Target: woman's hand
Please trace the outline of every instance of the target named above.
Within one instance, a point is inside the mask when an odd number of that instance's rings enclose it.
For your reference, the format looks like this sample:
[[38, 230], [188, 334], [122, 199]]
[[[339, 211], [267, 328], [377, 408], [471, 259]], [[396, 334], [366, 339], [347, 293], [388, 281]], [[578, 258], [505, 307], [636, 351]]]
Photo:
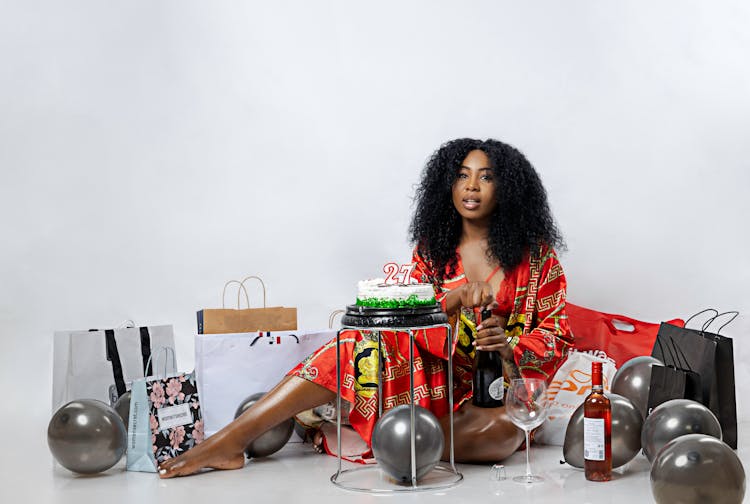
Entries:
[[458, 312], [462, 307], [469, 308], [477, 308], [481, 310], [492, 307], [494, 300], [492, 288], [489, 283], [483, 282], [469, 282], [449, 292], [446, 296], [445, 300], [447, 313], [452, 314]]
[[[493, 310], [498, 307], [490, 284], [486, 282], [470, 282], [450, 292], [446, 297], [446, 312], [455, 313], [463, 307], [472, 308], [476, 311]], [[507, 323], [507, 318], [494, 315], [481, 322], [478, 326], [474, 344], [478, 350], [487, 351], [498, 351], [505, 360], [513, 361], [513, 349], [509, 346], [505, 333], [505, 327]]]
[[471, 282], [463, 285], [460, 289], [460, 301], [462, 307], [471, 308], [479, 308], [483, 310], [491, 305], [494, 301], [494, 297], [492, 289], [489, 283], [483, 282]]
[[477, 331], [474, 343], [477, 350], [486, 351], [497, 351], [505, 361], [513, 360], [513, 350], [508, 343], [505, 333], [505, 327], [507, 323], [507, 318], [496, 315], [493, 315], [480, 323], [477, 327]]

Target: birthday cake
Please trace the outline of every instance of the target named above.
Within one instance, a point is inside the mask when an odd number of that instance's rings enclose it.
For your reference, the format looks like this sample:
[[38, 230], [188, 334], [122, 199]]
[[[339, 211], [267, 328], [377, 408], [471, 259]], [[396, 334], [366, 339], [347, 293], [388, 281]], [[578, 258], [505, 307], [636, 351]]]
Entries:
[[434, 289], [431, 284], [422, 283], [408, 284], [386, 284], [383, 278], [359, 281], [356, 305], [365, 307], [389, 309], [398, 308], [412, 308], [436, 305]]

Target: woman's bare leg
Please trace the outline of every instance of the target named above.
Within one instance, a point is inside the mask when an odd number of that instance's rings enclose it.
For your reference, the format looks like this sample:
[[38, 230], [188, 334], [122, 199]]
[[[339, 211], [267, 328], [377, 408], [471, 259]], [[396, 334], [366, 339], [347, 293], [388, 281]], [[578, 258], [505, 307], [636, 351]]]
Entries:
[[163, 462], [159, 468], [160, 478], [168, 478], [193, 474], [205, 468], [222, 469], [238, 469], [244, 467], [244, 449], [256, 438], [273, 427], [302, 411], [327, 403], [336, 397], [335, 393], [319, 385], [304, 379], [292, 376], [284, 378], [280, 383], [244, 412], [241, 416], [194, 448], [180, 456]]
[[[515, 426], [505, 412], [505, 407], [493, 408], [480, 408], [468, 402], [460, 407], [454, 414], [454, 455], [456, 462], [473, 463], [498, 462], [512, 455], [520, 446], [525, 438], [524, 432]], [[449, 415], [440, 418], [445, 437], [445, 448], [442, 460], [449, 460], [450, 455], [449, 448]]]

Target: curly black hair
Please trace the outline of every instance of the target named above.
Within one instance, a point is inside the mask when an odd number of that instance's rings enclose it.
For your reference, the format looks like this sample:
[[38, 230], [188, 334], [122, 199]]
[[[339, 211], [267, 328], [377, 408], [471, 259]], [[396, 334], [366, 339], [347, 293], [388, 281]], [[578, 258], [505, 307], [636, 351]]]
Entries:
[[493, 139], [481, 140], [465, 138], [450, 141], [442, 145], [429, 159], [424, 169], [414, 199], [416, 207], [409, 229], [411, 244], [416, 244], [419, 254], [433, 266], [433, 271], [438, 277], [433, 280], [440, 283], [447, 274], [452, 274], [456, 265], [455, 251], [459, 244], [462, 228], [462, 220], [452, 201], [452, 187], [456, 179], [463, 161], [472, 150], [482, 150], [489, 158], [496, 183], [495, 190], [496, 205], [490, 220], [488, 255], [508, 271], [520, 264], [526, 253], [537, 254], [540, 244], [561, 248], [565, 246], [562, 236], [551, 214], [546, 193], [539, 176], [531, 164], [521, 152], [512, 146]]

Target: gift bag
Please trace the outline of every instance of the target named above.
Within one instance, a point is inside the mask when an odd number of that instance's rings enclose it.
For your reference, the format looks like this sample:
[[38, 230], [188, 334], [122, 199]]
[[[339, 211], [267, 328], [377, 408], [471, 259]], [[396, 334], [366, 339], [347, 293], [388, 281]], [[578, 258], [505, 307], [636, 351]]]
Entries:
[[150, 424], [149, 404], [145, 378], [135, 380], [132, 384], [127, 436], [128, 443], [126, 453], [126, 467], [128, 471], [151, 472], [156, 472], [156, 464], [152, 447], [152, 440]]
[[616, 371], [614, 364], [609, 360], [582, 352], [574, 352], [569, 354], [565, 361], [558, 369], [549, 385], [547, 390], [549, 406], [547, 420], [535, 433], [534, 440], [543, 444], [563, 446], [567, 427], [573, 413], [580, 406], [591, 391], [591, 372], [592, 362], [602, 362], [602, 375], [605, 392], [609, 392], [611, 381]]
[[183, 373], [170, 377], [152, 380], [146, 379], [146, 391], [149, 396], [149, 406], [152, 448], [157, 465], [166, 460], [180, 455], [203, 441], [204, 437], [200, 401], [194, 372], [190, 373]]
[[[711, 317], [699, 330], [664, 323], [660, 326], [657, 338], [651, 355], [674, 368], [686, 369], [698, 374], [700, 381], [700, 402], [707, 406], [717, 416], [722, 428], [723, 440], [731, 447], [737, 449], [737, 426], [733, 347], [732, 339], [719, 334], [722, 329], [737, 316], [738, 312], [727, 312]], [[717, 329], [717, 333], [707, 332], [712, 323], [721, 317], [730, 314], [734, 316]], [[671, 347], [678, 349], [681, 361], [677, 362], [667, 349]]]
[[657, 338], [655, 343], [664, 359], [660, 359], [666, 366], [652, 366], [647, 406], [647, 416], [656, 406], [673, 399], [687, 399], [702, 402], [702, 389], [700, 375], [691, 369], [680, 349], [671, 338]]
[[[637, 356], [650, 355], [659, 329], [659, 324], [644, 322], [621, 315], [609, 314], [578, 306], [567, 302], [566, 309], [571, 330], [575, 338], [575, 351], [584, 352], [613, 362], [617, 368], [629, 360]], [[668, 323], [677, 326], [685, 325], [681, 319], [673, 319]]]
[[[146, 380], [157, 378], [150, 374], [146, 377], [134, 380], [132, 384], [130, 406], [128, 421], [128, 444], [126, 452], [126, 468], [131, 471], [150, 472], [156, 472], [156, 463], [153, 450], [150, 417], [149, 397]], [[159, 376], [167, 376], [167, 364], [171, 357], [173, 370], [176, 366], [174, 351], [170, 348], [160, 348], [154, 351]], [[150, 367], [151, 358], [146, 366]]]
[[[219, 334], [252, 332], [262, 330], [280, 331], [297, 330], [297, 313], [296, 308], [278, 307], [266, 307], [266, 290], [265, 285], [261, 279], [255, 276], [249, 276], [241, 281], [231, 280], [225, 284], [222, 296], [222, 309], [204, 309], [197, 312], [198, 334]], [[259, 281], [263, 290], [263, 308], [250, 308], [246, 289], [244, 283], [252, 278]], [[237, 304], [237, 309], [225, 309], [225, 298], [227, 286], [234, 283], [239, 284]], [[248, 308], [240, 309], [240, 292], [244, 292]]]
[[267, 392], [283, 378], [287, 372], [320, 347], [335, 337], [336, 329], [315, 331], [271, 331], [236, 334], [197, 334], [195, 338], [195, 369], [202, 403], [205, 432], [208, 437], [233, 420], [235, 411], [244, 398], [258, 392]]
[[[133, 380], [152, 374], [146, 367], [153, 348], [164, 347], [175, 348], [172, 325], [163, 326], [125, 327], [102, 330], [58, 331], [54, 333], [53, 350], [53, 383], [52, 406], [54, 411], [71, 400], [85, 398], [96, 399], [111, 405], [126, 391]], [[174, 368], [167, 371], [174, 372]]]
[[[176, 457], [202, 442], [204, 438], [200, 402], [194, 373], [162, 374], [137, 380], [133, 384], [130, 406], [127, 459], [127, 469], [133, 471], [156, 472], [158, 465], [165, 460]], [[174, 352], [166, 348], [164, 353], [171, 354], [174, 364]]]

